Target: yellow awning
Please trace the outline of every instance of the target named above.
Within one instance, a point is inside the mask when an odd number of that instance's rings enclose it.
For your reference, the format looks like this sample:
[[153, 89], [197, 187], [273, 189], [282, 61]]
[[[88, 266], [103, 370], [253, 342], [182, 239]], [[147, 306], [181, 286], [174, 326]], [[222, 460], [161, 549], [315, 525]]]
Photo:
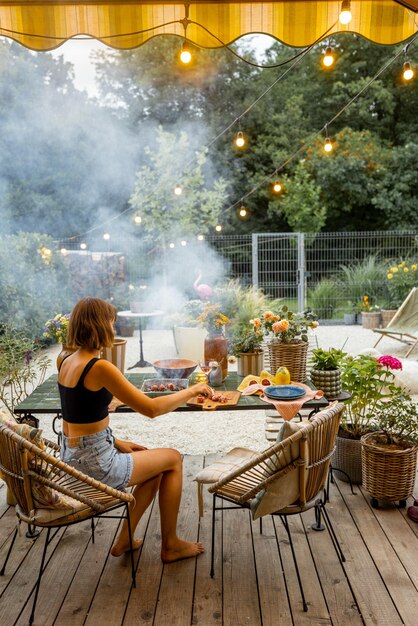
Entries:
[[277, 2], [248, 1], [235, 2], [218, 0], [194, 1], [187, 4], [173, 0], [159, 1], [107, 0], [0, 0], [0, 35], [12, 38], [27, 47], [36, 50], [49, 50], [57, 47], [68, 39], [78, 35], [88, 35], [114, 48], [133, 48], [141, 45], [152, 37], [162, 35], [173, 35], [184, 36], [187, 18], [187, 39], [202, 47], [213, 48], [228, 44], [248, 33], [261, 33], [272, 36], [290, 46], [303, 47], [328, 34], [346, 31], [357, 33], [379, 44], [392, 44], [404, 41], [418, 31], [417, 0], [398, 2], [390, 0], [354, 0], [350, 3], [353, 18], [349, 26], [343, 26], [337, 21], [342, 1], [316, 1], [292, 0]]

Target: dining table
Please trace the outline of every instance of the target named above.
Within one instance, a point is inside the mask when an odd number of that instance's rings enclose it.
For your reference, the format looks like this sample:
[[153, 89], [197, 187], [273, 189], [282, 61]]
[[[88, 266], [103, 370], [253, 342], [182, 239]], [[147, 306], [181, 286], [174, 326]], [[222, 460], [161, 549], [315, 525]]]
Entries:
[[[14, 408], [14, 412], [20, 421], [39, 427], [39, 415], [53, 415], [53, 431], [59, 436], [59, 421], [62, 417], [62, 413], [57, 381], [57, 374], [53, 374], [33, 391], [26, 399]], [[214, 411], [229, 411], [270, 410], [275, 408], [273, 404], [264, 401], [257, 395], [245, 396], [241, 395], [236, 405], [218, 406]], [[216, 387], [216, 391], [236, 391], [243, 378], [230, 371], [220, 387]], [[140, 390], [145, 380], [157, 378], [155, 372], [145, 373], [127, 373], [126, 378]], [[323, 397], [316, 399], [309, 399], [303, 404], [302, 408], [314, 413], [326, 407], [329, 403], [329, 399]], [[135, 411], [114, 398], [109, 407], [110, 412], [122, 413]], [[177, 408], [175, 412], [198, 411], [203, 411], [197, 406], [184, 403]], [[165, 392], [152, 392], [148, 394], [151, 398]]]

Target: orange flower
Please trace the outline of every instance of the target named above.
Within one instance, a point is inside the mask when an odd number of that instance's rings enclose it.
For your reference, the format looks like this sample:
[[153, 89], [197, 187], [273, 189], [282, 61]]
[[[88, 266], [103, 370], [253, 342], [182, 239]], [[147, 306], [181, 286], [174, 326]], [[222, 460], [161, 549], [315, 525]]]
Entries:
[[278, 334], [284, 331], [287, 331], [289, 327], [289, 322], [286, 320], [280, 320], [282, 321], [277, 321], [273, 323], [272, 328], [274, 334]]
[[274, 315], [272, 311], [267, 311], [263, 313], [263, 319], [266, 321], [272, 321], [278, 317]]
[[255, 318], [251, 320], [250, 319], [250, 324], [252, 324], [253, 325], [255, 329], [257, 329], [261, 328], [261, 322], [260, 318]]

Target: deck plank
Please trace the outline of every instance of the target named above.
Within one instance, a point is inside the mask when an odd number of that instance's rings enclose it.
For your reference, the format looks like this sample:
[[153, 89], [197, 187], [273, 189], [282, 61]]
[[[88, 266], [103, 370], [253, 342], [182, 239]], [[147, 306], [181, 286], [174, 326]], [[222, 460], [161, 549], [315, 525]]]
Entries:
[[[193, 606], [193, 624], [204, 626], [213, 626], [222, 624], [222, 520], [220, 511], [216, 513], [215, 538], [215, 552], [214, 569], [215, 573], [213, 578], [210, 577], [211, 547], [212, 515], [212, 505], [213, 497], [204, 485], [203, 493], [204, 515], [200, 520], [199, 539], [205, 546], [205, 553], [197, 559], [195, 590]], [[207, 455], [205, 459], [205, 466], [209, 465], [222, 455]]]
[[[159, 626], [184, 626], [191, 623], [196, 563], [196, 557], [164, 565], [163, 572], [154, 621]], [[193, 481], [194, 476], [203, 468], [203, 458], [195, 456], [185, 456], [183, 462], [183, 492], [178, 521], [178, 536], [194, 542], [198, 539], [199, 522], [196, 485]]]
[[[375, 562], [370, 554], [359, 527], [355, 522], [355, 512], [364, 500], [360, 491], [356, 489], [356, 495], [351, 494], [349, 484], [336, 480], [336, 484], [347, 506], [346, 507], [330, 506], [327, 510], [333, 524], [342, 540], [342, 548], [346, 557], [345, 570], [364, 621], [366, 625], [395, 626], [402, 624], [402, 620], [381, 576]], [[379, 544], [378, 549], [385, 549], [384, 540], [383, 545]]]

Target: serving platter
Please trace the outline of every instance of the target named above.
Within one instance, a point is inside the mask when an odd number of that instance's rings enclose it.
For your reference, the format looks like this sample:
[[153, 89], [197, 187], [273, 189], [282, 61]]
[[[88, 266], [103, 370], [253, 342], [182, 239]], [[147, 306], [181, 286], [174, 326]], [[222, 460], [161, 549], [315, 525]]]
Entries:
[[192, 406], [204, 410], [214, 410], [219, 407], [225, 408], [229, 406], [235, 406], [238, 402], [240, 398], [241, 394], [239, 391], [223, 391], [219, 392], [226, 398], [226, 402], [220, 402], [214, 401], [209, 398], [205, 398], [204, 402], [199, 402], [196, 397], [191, 399], [187, 403], [188, 406]]
[[276, 400], [293, 400], [298, 399], [302, 397], [306, 394], [306, 390], [302, 388], [295, 385], [273, 385], [265, 388], [264, 393], [268, 398]]

